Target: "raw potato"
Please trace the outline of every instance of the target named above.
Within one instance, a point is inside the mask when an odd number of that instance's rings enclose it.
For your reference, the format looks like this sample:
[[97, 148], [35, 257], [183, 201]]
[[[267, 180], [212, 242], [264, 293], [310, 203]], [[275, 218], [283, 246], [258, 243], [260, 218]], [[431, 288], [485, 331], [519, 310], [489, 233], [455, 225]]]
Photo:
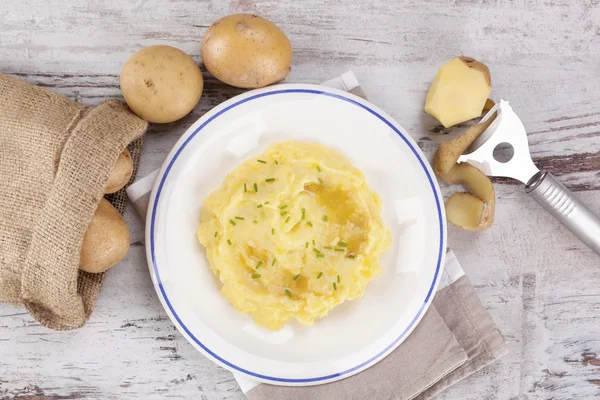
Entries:
[[467, 163], [457, 164], [457, 160], [474, 141], [480, 136], [497, 116], [493, 115], [486, 122], [472, 126], [461, 136], [439, 145], [434, 161], [434, 168], [436, 172], [445, 183], [450, 184], [460, 183], [467, 187], [472, 194], [466, 193], [454, 193], [446, 202], [446, 213], [448, 221], [464, 229], [475, 231], [482, 231], [492, 226], [494, 220], [495, 202], [495, 191], [489, 178], [478, 169]]
[[202, 41], [201, 52], [203, 63], [211, 74], [221, 81], [233, 86], [243, 88], [260, 88], [282, 80], [291, 72], [292, 50], [291, 43], [283, 32], [273, 23], [256, 15], [244, 14], [236, 14], [227, 16], [216, 21], [207, 30]]
[[439, 69], [426, 98], [425, 111], [437, 119], [447, 128], [480, 116], [485, 105], [491, 90], [491, 79], [488, 67], [472, 58], [460, 56], [450, 60]]
[[124, 152], [120, 154], [110, 175], [105, 191], [106, 194], [114, 193], [118, 191], [124, 187], [130, 179], [132, 175], [133, 171], [133, 162], [129, 152], [126, 148]]
[[130, 234], [127, 225], [119, 213], [106, 199], [102, 199], [91, 222], [86, 231], [83, 241], [80, 256], [80, 264], [79, 269], [93, 273], [97, 273], [105, 271], [116, 264], [126, 255], [129, 248], [130, 240]]
[[179, 49], [169, 46], [159, 45], [144, 48], [135, 53], [125, 64], [121, 72], [120, 84], [123, 95], [130, 108], [139, 116], [148, 121], [156, 123], [166, 123], [178, 120], [188, 114], [197, 104], [202, 94], [203, 88], [203, 79], [199, 67], [189, 55]]

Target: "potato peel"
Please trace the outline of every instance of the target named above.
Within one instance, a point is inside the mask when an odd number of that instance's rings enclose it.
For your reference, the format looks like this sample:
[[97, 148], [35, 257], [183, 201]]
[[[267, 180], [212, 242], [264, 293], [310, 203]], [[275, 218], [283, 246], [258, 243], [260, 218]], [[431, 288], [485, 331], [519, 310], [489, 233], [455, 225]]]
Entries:
[[495, 204], [495, 191], [489, 178], [478, 169], [467, 163], [457, 164], [457, 160], [472, 143], [483, 133], [496, 117], [496, 114], [483, 123], [471, 126], [464, 134], [457, 138], [440, 144], [436, 153], [434, 161], [434, 169], [437, 175], [447, 184], [461, 183], [472, 193], [454, 193], [446, 202], [446, 213], [448, 221], [464, 229], [475, 231], [482, 231], [492, 226], [494, 218]]
[[[468, 230], [479, 231], [485, 230], [492, 226], [494, 218], [495, 202], [495, 192], [492, 183], [488, 177], [475, 167], [466, 163], [458, 163], [442, 179], [448, 184], [454, 184], [459, 183], [464, 185], [473, 194], [461, 193], [455, 193], [446, 203], [446, 210], [449, 222]], [[472, 202], [467, 201], [465, 196], [459, 196], [452, 201], [464, 201], [462, 208], [458, 208], [461, 215], [453, 215], [456, 206], [449, 208], [448, 203], [453, 196], [458, 194], [474, 197], [484, 205], [483, 209], [473, 206], [469, 206]], [[465, 218], [460, 216], [467, 213], [473, 213], [472, 221], [476, 217], [477, 223], [469, 225], [463, 224], [462, 226], [452, 221]]]
[[491, 99], [488, 98], [485, 103], [482, 112], [482, 114], [486, 114], [495, 106], [495, 102]]
[[485, 203], [480, 199], [468, 193], [456, 192], [449, 197], [445, 204], [447, 218], [449, 222], [459, 227], [469, 230], [477, 230], [472, 227], [478, 227], [480, 224], [481, 216], [485, 210]]

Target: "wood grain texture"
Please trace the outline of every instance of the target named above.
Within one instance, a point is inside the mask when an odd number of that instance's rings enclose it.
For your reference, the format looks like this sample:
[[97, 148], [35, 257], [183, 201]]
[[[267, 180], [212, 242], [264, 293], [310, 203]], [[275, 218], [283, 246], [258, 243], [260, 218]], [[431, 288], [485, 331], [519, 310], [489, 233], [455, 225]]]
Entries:
[[[451, 57], [462, 54], [487, 62], [492, 74], [494, 99], [507, 98], [528, 129], [533, 158], [578, 192], [594, 211], [600, 212], [600, 3], [596, 0], [473, 0], [325, 2], [310, 0], [299, 2], [268, 1], [156, 0], [74, 0], [67, 3], [31, 0], [3, 2], [0, 23], [0, 72], [10, 73], [92, 105], [119, 95], [119, 71], [126, 59], [141, 47], [154, 44], [171, 44], [191, 54], [199, 62], [201, 36], [213, 20], [233, 12], [254, 12], [273, 20], [290, 36], [294, 49], [293, 69], [288, 82], [319, 83], [351, 68], [356, 73], [369, 99], [392, 115], [411, 133], [430, 158], [440, 142], [460, 133], [461, 128], [446, 130], [422, 111], [426, 92], [438, 66]], [[483, 301], [509, 342], [510, 355], [438, 396], [443, 399], [600, 399], [600, 259], [555, 221], [516, 185], [506, 180], [497, 180], [498, 205], [495, 226], [479, 235], [450, 227], [449, 240]], [[243, 399], [231, 375], [200, 355], [176, 331], [160, 305], [147, 272], [142, 224], [130, 208], [125, 217], [132, 231], [132, 248], [124, 262], [109, 273], [95, 313], [85, 328], [72, 332], [54, 333], [39, 326], [21, 309], [0, 305], [0, 399], [161, 398]], [[205, 73], [205, 91], [198, 108], [178, 123], [151, 126], [139, 171], [140, 177], [158, 167], [178, 137], [204, 112], [241, 91], [216, 82]]]

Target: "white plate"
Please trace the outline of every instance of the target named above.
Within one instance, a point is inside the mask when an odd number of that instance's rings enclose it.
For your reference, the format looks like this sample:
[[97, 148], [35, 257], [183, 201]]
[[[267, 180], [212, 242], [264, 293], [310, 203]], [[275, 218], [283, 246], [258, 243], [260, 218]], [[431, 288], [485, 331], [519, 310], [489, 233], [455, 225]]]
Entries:
[[[245, 374], [252, 379], [280, 385], [314, 385], [345, 378], [378, 362], [399, 345], [417, 325], [430, 304], [437, 285], [445, 254], [446, 240], [445, 216], [440, 191], [431, 168], [416, 144], [403, 128], [385, 113], [367, 101], [342, 91], [314, 85], [285, 84], [247, 92], [223, 103], [206, 114], [188, 129], [172, 150], [163, 165], [151, 195], [146, 226], [146, 245], [150, 271], [156, 290], [166, 311], [181, 333], [203, 354], [227, 369]], [[220, 293], [220, 283], [210, 270], [202, 247], [195, 236], [203, 200], [222, 183], [227, 174], [247, 158], [258, 155], [271, 143], [290, 139], [318, 142], [341, 151], [365, 174], [371, 187], [382, 198], [384, 222], [392, 234], [392, 246], [381, 258], [383, 272], [368, 284], [364, 298], [340, 305], [310, 328], [293, 322], [280, 331], [272, 332], [255, 325], [249, 316], [237, 312]]]

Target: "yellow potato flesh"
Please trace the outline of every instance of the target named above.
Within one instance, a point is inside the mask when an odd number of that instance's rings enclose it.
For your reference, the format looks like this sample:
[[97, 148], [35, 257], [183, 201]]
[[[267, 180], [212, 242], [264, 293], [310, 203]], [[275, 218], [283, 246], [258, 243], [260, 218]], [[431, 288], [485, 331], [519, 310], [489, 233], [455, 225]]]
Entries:
[[202, 61], [210, 73], [221, 81], [233, 86], [243, 88], [257, 88], [266, 86], [284, 79], [290, 73], [292, 58], [292, 49], [290, 41], [282, 31], [273, 23], [256, 15], [244, 14], [235, 14], [220, 19], [210, 26], [203, 39], [201, 49]]
[[485, 65], [466, 57], [456, 57], [445, 64], [439, 69], [426, 98], [425, 111], [437, 119], [447, 128], [480, 116], [491, 90], [491, 83], [489, 71]]

